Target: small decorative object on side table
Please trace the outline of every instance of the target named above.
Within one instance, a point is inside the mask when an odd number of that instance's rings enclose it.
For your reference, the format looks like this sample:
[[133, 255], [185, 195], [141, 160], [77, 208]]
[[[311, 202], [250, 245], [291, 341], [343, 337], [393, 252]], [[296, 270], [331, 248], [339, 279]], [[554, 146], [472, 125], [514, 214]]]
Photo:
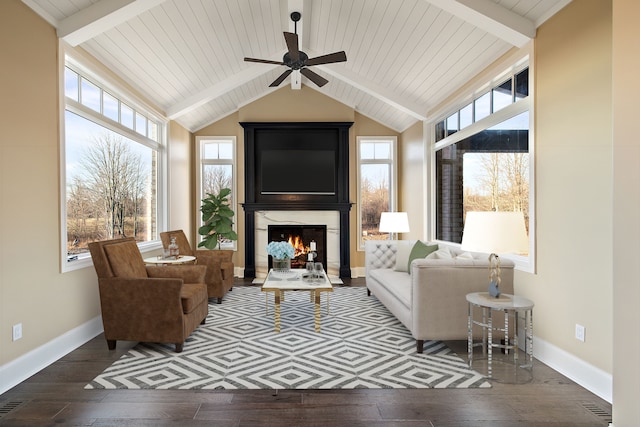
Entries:
[[[473, 347], [482, 345], [483, 353], [487, 355], [487, 376], [493, 379], [493, 348], [501, 348], [507, 355], [511, 350], [513, 353], [513, 360], [516, 378], [518, 368], [524, 368], [531, 371], [533, 364], [533, 311], [534, 303], [527, 298], [502, 293], [499, 297], [494, 297], [485, 292], [478, 292], [465, 295], [468, 303], [468, 365], [473, 368]], [[524, 332], [525, 336], [524, 343], [524, 350], [526, 359], [524, 365], [519, 365], [518, 350], [519, 313], [524, 314]], [[493, 311], [504, 311], [504, 327], [495, 327], [493, 321]], [[482, 342], [475, 344], [473, 340], [473, 325], [482, 327]], [[494, 343], [494, 332], [500, 332], [504, 334], [504, 343]], [[481, 309], [483, 319], [479, 320], [474, 319], [474, 307]], [[513, 318], [513, 326], [510, 327], [509, 318]]]

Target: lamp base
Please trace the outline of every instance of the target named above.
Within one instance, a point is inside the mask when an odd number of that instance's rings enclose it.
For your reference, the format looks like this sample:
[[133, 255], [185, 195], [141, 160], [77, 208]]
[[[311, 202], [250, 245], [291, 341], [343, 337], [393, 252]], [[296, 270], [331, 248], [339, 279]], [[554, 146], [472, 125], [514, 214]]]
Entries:
[[498, 285], [496, 281], [492, 281], [489, 286], [489, 287], [488, 291], [490, 296], [496, 298], [500, 297], [500, 290]]

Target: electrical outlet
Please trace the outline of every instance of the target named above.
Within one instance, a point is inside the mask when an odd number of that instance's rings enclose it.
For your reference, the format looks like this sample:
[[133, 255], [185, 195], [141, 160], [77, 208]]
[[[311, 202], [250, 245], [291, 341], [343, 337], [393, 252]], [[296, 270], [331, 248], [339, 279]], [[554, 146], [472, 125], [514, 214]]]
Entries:
[[20, 323], [13, 325], [12, 332], [12, 340], [15, 341], [16, 341], [22, 338], [22, 324]]
[[585, 327], [581, 325], [577, 324], [575, 326], [575, 336], [577, 340], [584, 342], [585, 340]]

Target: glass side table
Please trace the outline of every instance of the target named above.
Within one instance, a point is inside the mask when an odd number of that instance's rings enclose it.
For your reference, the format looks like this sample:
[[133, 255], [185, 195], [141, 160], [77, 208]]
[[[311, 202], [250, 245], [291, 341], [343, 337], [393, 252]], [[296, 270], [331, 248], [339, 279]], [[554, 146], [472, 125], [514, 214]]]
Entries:
[[[533, 311], [534, 303], [526, 298], [502, 293], [499, 298], [492, 297], [486, 292], [478, 292], [465, 295], [468, 303], [468, 365], [473, 368], [473, 347], [482, 345], [483, 355], [487, 355], [487, 370], [489, 378], [493, 378], [493, 349], [502, 349], [507, 355], [513, 353], [513, 362], [515, 369], [522, 368], [532, 371], [533, 363]], [[519, 315], [524, 314], [524, 341], [525, 363], [519, 366], [518, 347]], [[478, 343], [473, 342], [473, 329], [474, 325], [482, 328], [482, 341]], [[494, 323], [494, 312], [504, 312], [504, 325], [499, 322]], [[493, 342], [496, 331], [504, 337], [504, 341]], [[475, 319], [474, 315], [476, 311], [481, 311], [481, 319]]]

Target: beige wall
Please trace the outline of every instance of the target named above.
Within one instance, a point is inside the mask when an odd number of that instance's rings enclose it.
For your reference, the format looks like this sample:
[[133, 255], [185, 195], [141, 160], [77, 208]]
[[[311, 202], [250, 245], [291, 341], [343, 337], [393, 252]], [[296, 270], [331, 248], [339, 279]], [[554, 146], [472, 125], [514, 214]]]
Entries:
[[613, 419], [616, 427], [640, 426], [640, 406], [638, 402], [640, 395], [640, 366], [638, 362], [640, 353], [640, 264], [638, 260], [640, 253], [640, 141], [638, 135], [638, 101], [640, 97], [640, 82], [636, 76], [640, 67], [638, 51], [640, 4], [637, 0], [613, 0], [613, 197], [613, 333], [613, 374], [614, 378], [613, 401]]
[[[611, 200], [612, 196], [611, 81], [611, 7], [609, 2], [598, 0], [582, 0], [570, 4], [538, 29], [535, 47], [535, 142], [537, 274], [518, 272], [516, 276], [516, 292], [535, 300], [535, 335], [606, 372], [612, 372], [612, 223]], [[586, 326], [586, 342], [575, 340], [575, 324]]]
[[427, 161], [426, 156], [423, 122], [419, 122], [402, 133], [402, 144], [399, 144], [398, 153], [398, 167], [399, 171], [398, 186], [398, 211], [407, 211], [409, 219], [410, 233], [403, 234], [400, 238], [409, 239], [426, 239], [426, 211], [428, 207], [424, 200], [428, 200], [427, 192], [426, 173], [428, 169], [424, 166]]
[[[0, 202], [0, 235], [2, 239], [0, 254], [0, 366], [42, 345], [99, 315], [99, 306], [94, 269], [88, 269], [60, 274], [59, 171], [58, 45], [55, 30], [19, 1], [0, 1], [0, 50], [2, 57], [0, 76], [2, 99], [0, 103]], [[23, 324], [23, 339], [12, 342], [11, 327], [19, 322]]]
[[195, 233], [194, 226], [194, 219], [190, 207], [194, 206], [194, 192], [192, 191], [194, 180], [194, 176], [191, 139], [191, 133], [176, 122], [171, 122], [168, 127], [168, 143], [169, 157], [171, 160], [171, 167], [169, 171], [168, 181], [169, 197], [169, 214], [167, 230], [181, 229], [184, 230], [187, 236], [191, 236]]
[[364, 266], [364, 253], [357, 250], [357, 205], [355, 204], [357, 195], [357, 169], [355, 141], [357, 136], [397, 136], [400, 145], [401, 139], [398, 133], [358, 113], [353, 109], [326, 96], [304, 84], [301, 90], [293, 90], [284, 83], [282, 88], [241, 108], [238, 112], [222, 119], [194, 133], [194, 136], [228, 136], [233, 135], [237, 136], [238, 178], [238, 205], [235, 210], [239, 236], [238, 250], [233, 259], [237, 266], [244, 266], [244, 212], [241, 205], [244, 201], [244, 151], [244, 131], [238, 122], [280, 122], [295, 121], [324, 122], [355, 122], [350, 130], [350, 193], [353, 204], [350, 217], [351, 225], [351, 267]]

